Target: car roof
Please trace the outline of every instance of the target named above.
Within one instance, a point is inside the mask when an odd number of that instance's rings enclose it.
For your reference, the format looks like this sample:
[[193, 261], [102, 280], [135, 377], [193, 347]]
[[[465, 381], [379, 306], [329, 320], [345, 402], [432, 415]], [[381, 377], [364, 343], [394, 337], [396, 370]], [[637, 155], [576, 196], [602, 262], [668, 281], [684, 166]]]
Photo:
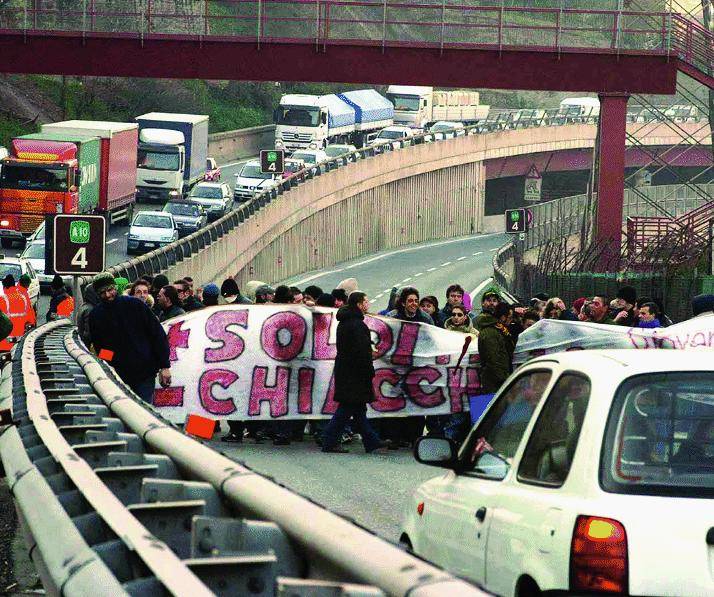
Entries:
[[167, 216], [172, 217], [172, 214], [169, 213], [162, 210], [145, 210], [137, 213], [136, 215], [156, 215]]
[[195, 186], [198, 187], [206, 187], [219, 188], [226, 183], [206, 182], [200, 182]]
[[411, 130], [411, 128], [407, 126], [401, 125], [392, 125], [384, 128], [383, 131], [387, 130], [392, 131], [398, 131]]

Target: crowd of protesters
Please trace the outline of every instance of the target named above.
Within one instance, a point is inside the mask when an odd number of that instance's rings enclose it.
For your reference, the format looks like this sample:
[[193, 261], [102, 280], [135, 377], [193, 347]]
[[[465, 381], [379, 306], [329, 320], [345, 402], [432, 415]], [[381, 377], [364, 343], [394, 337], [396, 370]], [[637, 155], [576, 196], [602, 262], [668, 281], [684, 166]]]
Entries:
[[[113, 356], [112, 363], [127, 384], [141, 397], [151, 402], [157, 373], [162, 386], [170, 383], [167, 340], [160, 323], [188, 312], [216, 305], [245, 304], [295, 304], [338, 308], [338, 336], [340, 324], [358, 339], [363, 331], [362, 317], [369, 299], [357, 289], [357, 280], [347, 279], [328, 292], [313, 284], [303, 289], [284, 285], [275, 287], [259, 282], [248, 283], [243, 294], [233, 278], [226, 278], [219, 287], [212, 282], [198, 287], [190, 276], [171, 282], [165, 275], [142, 278], [134, 282], [101, 273], [84, 291], [84, 302], [78, 314], [78, 333], [87, 346]], [[452, 283], [444, 292], [443, 306], [435, 295], [422, 296], [417, 288], [411, 286], [392, 290], [387, 308], [378, 314], [384, 317], [430, 325], [468, 335], [479, 345], [481, 391], [485, 394], [495, 393], [512, 372], [514, 352], [519, 335], [542, 319], [645, 328], [665, 327], [672, 324], [656, 299], [639, 296], [632, 286], [622, 286], [613, 298], [602, 296], [581, 297], [567, 305], [561, 298], [538, 294], [523, 305], [508, 303], [496, 289], [486, 289], [477, 306], [461, 285]], [[259, 443], [270, 440], [278, 446], [304, 440], [306, 430], [326, 452], [342, 451], [341, 444], [362, 439], [368, 452], [383, 448], [394, 449], [410, 446], [425, 432], [461, 441], [469, 427], [468, 415], [416, 416], [377, 419], [366, 426], [362, 410], [368, 399], [363, 397], [358, 404], [344, 403], [337, 423], [318, 420], [304, 421], [228, 421], [229, 430], [221, 439], [226, 442], [238, 443], [248, 439]], [[53, 295], [48, 319], [56, 318], [58, 310], [67, 317], [67, 290], [59, 282], [53, 285]], [[693, 304], [694, 315], [714, 310], [714, 296], [695, 297]], [[342, 341], [343, 349], [348, 355], [350, 341]]]

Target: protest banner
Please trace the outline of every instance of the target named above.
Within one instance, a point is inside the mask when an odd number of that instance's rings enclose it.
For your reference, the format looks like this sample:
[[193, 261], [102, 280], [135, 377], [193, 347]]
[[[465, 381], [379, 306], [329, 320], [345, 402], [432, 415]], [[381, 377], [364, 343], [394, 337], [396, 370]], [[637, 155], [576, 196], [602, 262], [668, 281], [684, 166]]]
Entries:
[[[335, 412], [333, 368], [336, 352], [335, 339], [337, 323], [335, 309], [294, 305], [232, 305], [202, 309], [164, 322], [170, 345], [172, 384], [169, 388], [156, 387], [155, 404], [170, 421], [183, 422], [187, 414], [195, 414], [219, 420], [279, 420], [329, 418]], [[376, 374], [373, 383], [376, 401], [369, 406], [369, 417], [451, 414], [468, 410], [468, 397], [479, 393], [477, 342], [472, 343], [458, 366], [465, 338], [464, 334], [444, 330], [437, 327], [367, 315], [365, 322], [372, 332]]]

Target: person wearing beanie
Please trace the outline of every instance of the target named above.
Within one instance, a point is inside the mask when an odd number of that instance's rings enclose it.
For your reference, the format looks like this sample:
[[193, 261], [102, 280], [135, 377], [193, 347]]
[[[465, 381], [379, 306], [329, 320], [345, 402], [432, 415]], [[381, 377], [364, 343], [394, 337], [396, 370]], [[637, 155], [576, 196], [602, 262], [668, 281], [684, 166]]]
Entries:
[[693, 315], [695, 317], [710, 315], [714, 312], [714, 295], [710, 294], [701, 294], [694, 297], [691, 302]]
[[93, 279], [92, 286], [100, 301], [89, 314], [89, 327], [90, 339], [98, 355], [112, 365], [121, 379], [144, 401], [152, 403], [157, 374], [162, 387], [171, 386], [170, 355], [168, 340], [164, 329], [147, 305], [143, 301], [131, 296], [118, 295], [113, 275], [103, 271]]
[[59, 274], [56, 273], [51, 283], [51, 298], [49, 308], [46, 317], [46, 321], [52, 321], [61, 318], [66, 318], [71, 317], [74, 307], [74, 300], [70, 295], [62, 278]]
[[261, 304], [272, 303], [274, 299], [275, 294], [275, 290], [269, 285], [266, 284], [256, 289], [256, 304]]
[[151, 283], [151, 288], [150, 292], [152, 296], [156, 299], [160, 290], [165, 286], [169, 284], [168, 277], [163, 274], [157, 274], [153, 279]]
[[217, 306], [220, 293], [220, 291], [217, 285], [212, 283], [209, 283], [203, 287], [203, 304], [208, 307], [209, 306]]
[[582, 313], [582, 309], [587, 299], [584, 297], [580, 297], [574, 301], [572, 305], [572, 312], [576, 319], [576, 320], [583, 321], [585, 320], [585, 316]]
[[611, 311], [611, 315], [616, 323], [622, 326], [633, 327], [637, 326], [638, 321], [637, 312], [635, 308], [637, 301], [637, 292], [635, 288], [631, 286], [623, 286], [618, 290], [617, 297], [617, 307]]
[[220, 304], [249, 304], [252, 302], [242, 295], [237, 283], [234, 278], [230, 277], [224, 280], [220, 289], [221, 300]]
[[115, 282], [117, 289], [117, 294], [124, 294], [126, 289], [129, 285], [129, 280], [124, 277], [115, 277]]

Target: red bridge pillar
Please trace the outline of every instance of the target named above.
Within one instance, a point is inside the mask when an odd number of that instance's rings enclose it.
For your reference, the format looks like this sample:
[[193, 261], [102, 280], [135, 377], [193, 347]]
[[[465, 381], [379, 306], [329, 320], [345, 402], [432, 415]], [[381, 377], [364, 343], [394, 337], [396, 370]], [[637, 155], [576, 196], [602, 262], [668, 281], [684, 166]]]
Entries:
[[620, 254], [623, 209], [627, 103], [630, 95], [624, 94], [600, 94], [599, 141], [599, 164], [596, 230], [596, 240], [604, 249], [600, 263], [600, 270], [612, 269], [613, 262]]

